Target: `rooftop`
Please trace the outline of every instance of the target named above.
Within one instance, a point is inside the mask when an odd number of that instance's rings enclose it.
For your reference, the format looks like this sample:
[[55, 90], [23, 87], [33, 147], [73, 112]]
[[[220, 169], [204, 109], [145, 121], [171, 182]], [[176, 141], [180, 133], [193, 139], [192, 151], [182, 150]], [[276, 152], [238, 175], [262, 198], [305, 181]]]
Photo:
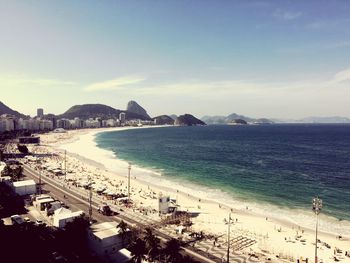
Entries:
[[97, 224], [90, 227], [91, 231], [93, 234], [94, 235], [100, 239], [104, 239], [109, 237], [116, 236], [119, 234], [119, 228], [117, 227], [118, 223], [116, 222], [102, 222], [104, 223]]
[[30, 179], [32, 180], [28, 180], [13, 182], [13, 186], [15, 187], [19, 187], [24, 186], [34, 185], [36, 184], [34, 180]]

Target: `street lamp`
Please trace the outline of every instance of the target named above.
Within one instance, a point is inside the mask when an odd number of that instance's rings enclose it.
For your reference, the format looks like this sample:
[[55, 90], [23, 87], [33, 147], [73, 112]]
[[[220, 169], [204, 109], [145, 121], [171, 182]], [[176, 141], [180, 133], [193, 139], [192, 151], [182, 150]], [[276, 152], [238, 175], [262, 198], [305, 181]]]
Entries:
[[317, 254], [317, 249], [318, 237], [317, 239], [318, 233], [318, 216], [321, 211], [322, 207], [322, 200], [317, 197], [313, 198], [312, 202], [313, 208], [314, 213], [315, 211], [316, 217], [316, 229], [315, 252], [315, 263], [319, 262], [318, 261]]
[[229, 217], [227, 221], [225, 218], [225, 221], [228, 226], [228, 239], [227, 244], [228, 242], [227, 247], [227, 263], [229, 263], [230, 246], [230, 228], [231, 224], [235, 223], [234, 222], [232, 218], [231, 217], [231, 213], [229, 213]]
[[39, 169], [39, 192], [40, 196], [42, 193], [41, 178], [41, 173], [42, 175], [41, 170], [41, 166]]
[[128, 203], [130, 200], [130, 175], [131, 167], [131, 163], [129, 163], [128, 166]]

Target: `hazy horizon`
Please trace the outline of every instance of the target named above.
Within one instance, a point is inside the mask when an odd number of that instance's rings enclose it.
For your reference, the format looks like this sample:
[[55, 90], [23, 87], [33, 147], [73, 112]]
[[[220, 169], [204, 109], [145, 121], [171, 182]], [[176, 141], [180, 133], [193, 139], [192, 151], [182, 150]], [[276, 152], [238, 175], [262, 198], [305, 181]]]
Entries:
[[340, 1], [270, 1], [266, 0], [246, 1], [166, 1], [106, 1], [102, 2], [84, 1], [10, 1], [0, 0], [0, 33], [2, 37], [0, 53], [0, 75], [1, 101], [10, 107], [24, 114], [35, 115], [37, 108], [44, 108], [46, 113], [61, 114], [75, 104], [98, 103], [105, 104], [118, 109], [125, 109], [128, 100], [136, 100], [150, 115], [191, 113], [199, 117], [207, 115], [225, 115], [236, 113], [257, 118], [261, 117], [285, 119], [298, 119], [310, 116], [337, 116], [350, 117], [349, 97], [350, 89], [350, 2]]

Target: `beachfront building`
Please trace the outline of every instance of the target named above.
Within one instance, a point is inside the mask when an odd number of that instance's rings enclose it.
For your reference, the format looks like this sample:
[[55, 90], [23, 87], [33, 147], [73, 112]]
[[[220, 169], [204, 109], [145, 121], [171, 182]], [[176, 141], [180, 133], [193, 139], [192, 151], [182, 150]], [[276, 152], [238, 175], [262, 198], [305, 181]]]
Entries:
[[0, 132], [10, 131], [14, 131], [16, 126], [15, 119], [12, 115], [4, 114], [0, 116]]
[[37, 111], [37, 117], [42, 118], [44, 115], [44, 110], [42, 108], [38, 108]]
[[62, 207], [54, 211], [53, 220], [53, 225], [56, 227], [60, 228], [64, 228], [68, 222], [72, 222], [75, 218], [82, 216], [84, 213], [83, 211], [79, 211], [73, 212], [69, 209]]
[[119, 115], [119, 120], [121, 125], [125, 124], [126, 118], [126, 114], [123, 112], [122, 111]]
[[113, 261], [117, 256], [119, 250], [123, 248], [126, 244], [125, 242], [125, 238], [118, 227], [117, 228], [118, 222], [105, 222], [100, 224], [92, 225], [88, 232], [88, 239], [89, 245], [94, 252], [98, 254], [98, 255], [107, 259], [111, 262], [117, 262]]
[[12, 182], [12, 187], [15, 193], [21, 196], [35, 194], [36, 192], [36, 184], [34, 180], [26, 180], [22, 181]]
[[102, 122], [98, 119], [89, 118], [89, 119], [85, 121], [85, 126], [88, 128], [100, 128], [102, 124]]
[[6, 123], [5, 119], [0, 118], [0, 132], [5, 132], [6, 130]]
[[58, 120], [57, 121], [57, 128], [70, 129], [71, 127], [71, 123], [69, 119], [60, 119]]
[[51, 120], [41, 119], [38, 118], [34, 119], [24, 119], [20, 118], [19, 120], [18, 118], [18, 124], [16, 130], [20, 130], [39, 131], [52, 130], [53, 128], [53, 124]]
[[113, 127], [117, 126], [117, 121], [114, 119], [107, 119], [105, 122], [105, 127]]

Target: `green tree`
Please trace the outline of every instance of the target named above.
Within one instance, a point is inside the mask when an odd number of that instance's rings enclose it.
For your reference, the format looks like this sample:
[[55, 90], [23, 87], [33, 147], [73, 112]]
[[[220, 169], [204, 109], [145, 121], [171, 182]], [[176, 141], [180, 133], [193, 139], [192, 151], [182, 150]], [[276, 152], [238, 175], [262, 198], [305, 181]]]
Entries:
[[23, 167], [20, 165], [13, 166], [7, 165], [6, 165], [1, 174], [1, 176], [10, 176], [12, 181], [17, 181], [21, 178], [23, 177]]
[[16, 166], [13, 170], [12, 168], [12, 179], [13, 181], [17, 181], [21, 178], [23, 177], [23, 167], [20, 165]]
[[76, 217], [72, 222], [68, 222], [65, 227], [64, 236], [66, 237], [64, 237], [67, 243], [66, 245], [68, 245], [71, 247], [79, 250], [82, 249], [84, 242], [85, 244], [87, 229], [90, 225], [89, 222], [89, 218], [83, 215], [84, 216]]
[[137, 238], [131, 245], [129, 248], [130, 248], [132, 259], [131, 257], [131, 262], [140, 263], [144, 259], [146, 259], [145, 255], [146, 253], [146, 243], [141, 238]]
[[10, 176], [11, 174], [12, 169], [11, 168], [9, 165], [6, 165], [1, 173], [1, 176]]
[[172, 240], [167, 241], [164, 249], [164, 254], [165, 254], [167, 258], [167, 262], [171, 262], [173, 263], [182, 261], [182, 256], [180, 253], [181, 249], [181, 245], [179, 240], [173, 238]]
[[152, 262], [159, 256], [160, 252], [160, 239], [155, 236], [151, 228], [146, 228], [145, 230], [145, 234], [144, 239], [146, 243], [146, 248], [148, 259]]

